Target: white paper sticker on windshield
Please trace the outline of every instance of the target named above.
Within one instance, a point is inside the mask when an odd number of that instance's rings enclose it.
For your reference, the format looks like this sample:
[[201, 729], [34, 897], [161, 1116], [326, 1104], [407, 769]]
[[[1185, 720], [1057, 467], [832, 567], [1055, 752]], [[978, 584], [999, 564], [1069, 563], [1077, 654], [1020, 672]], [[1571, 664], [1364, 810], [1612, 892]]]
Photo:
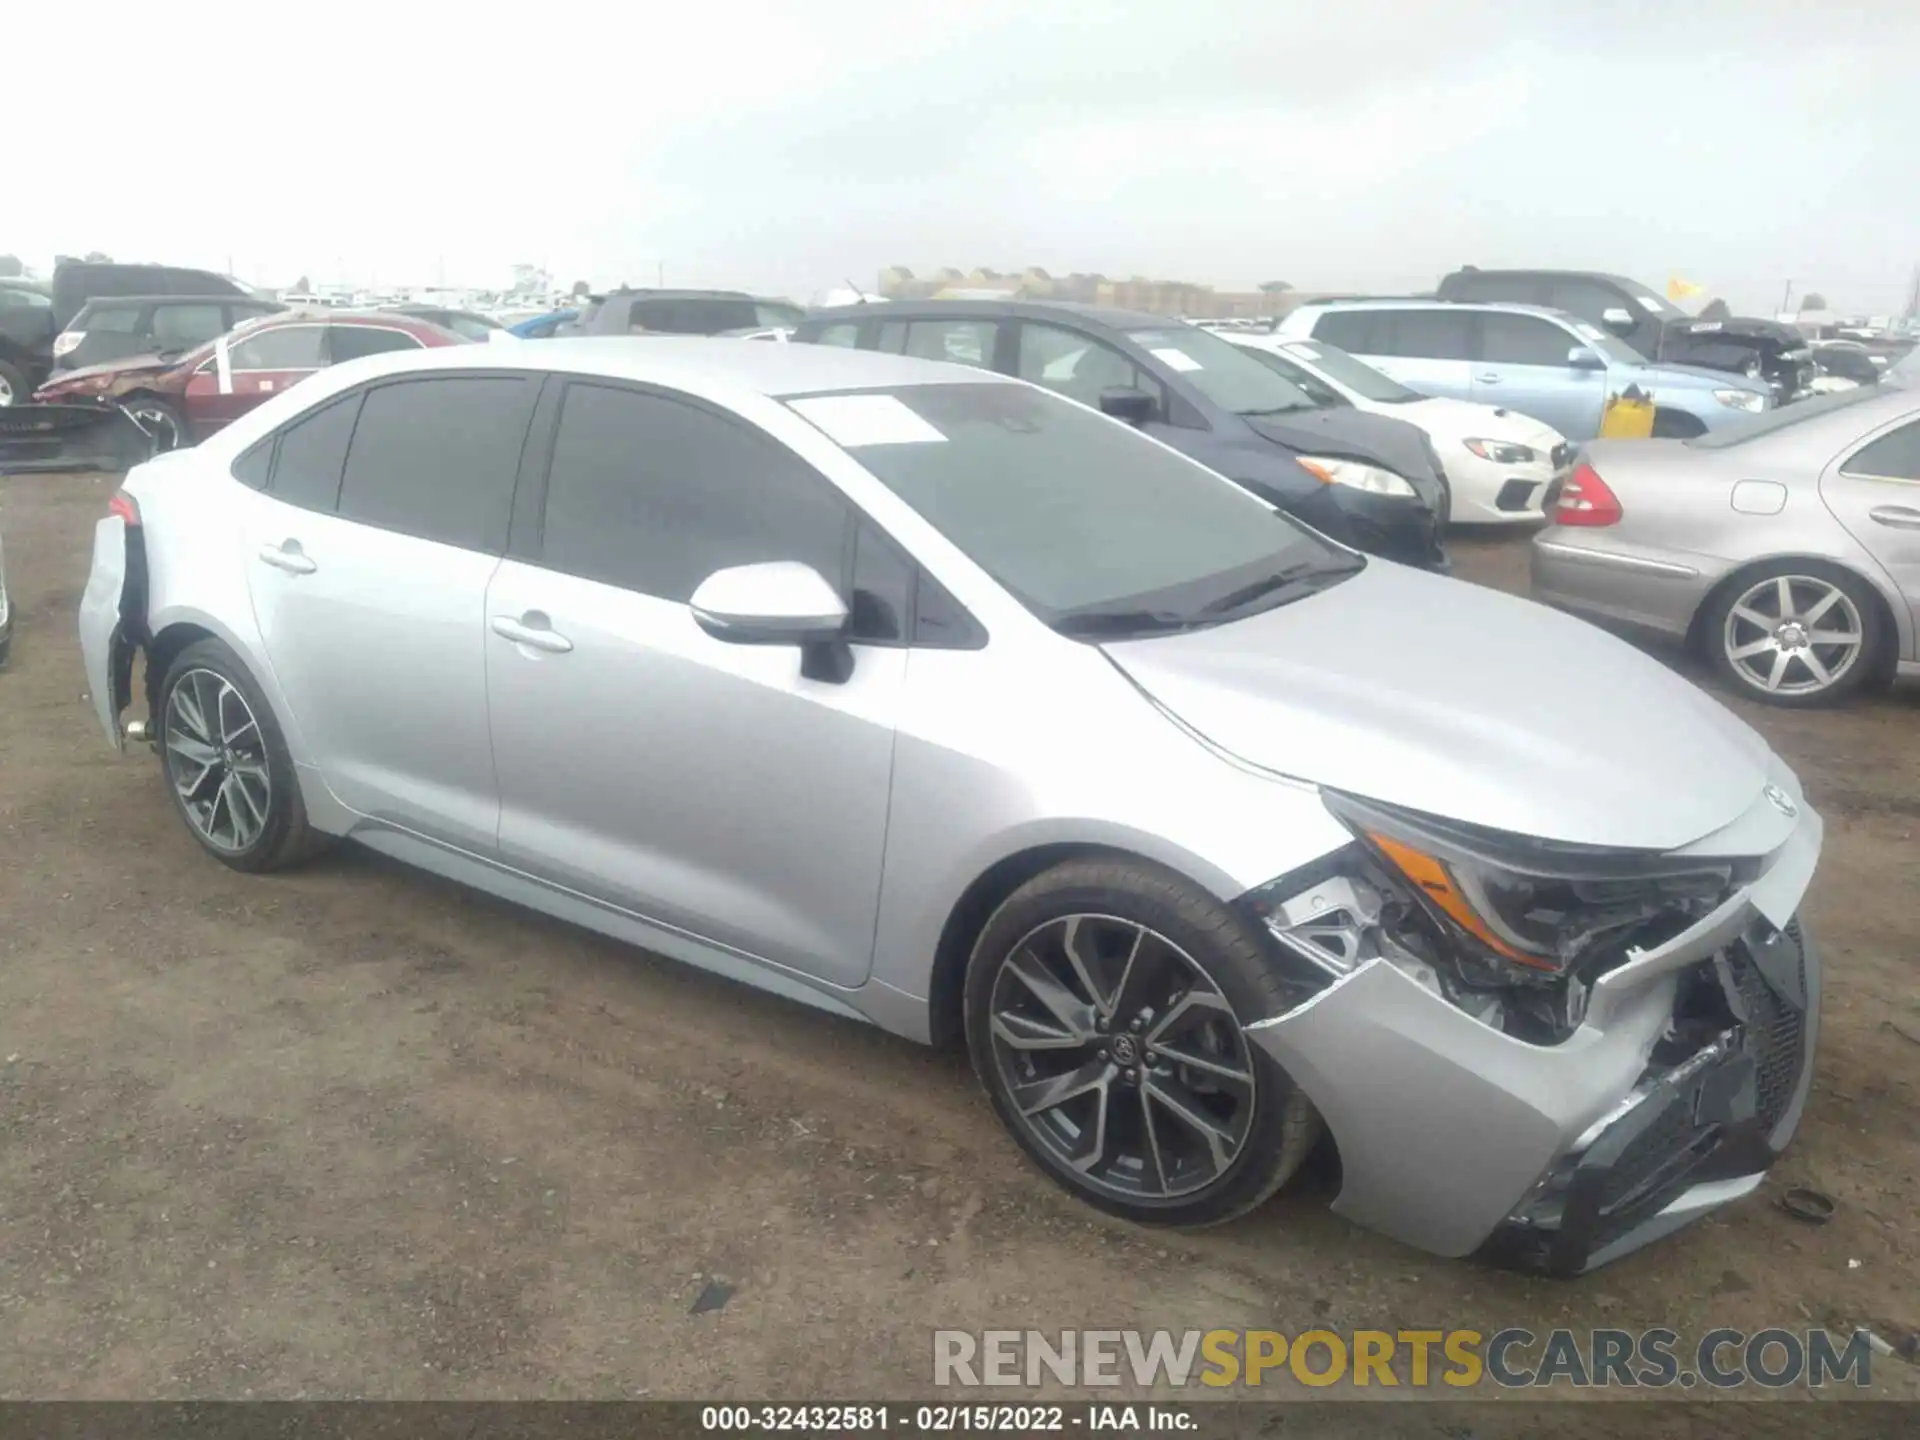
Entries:
[[1151, 353], [1176, 371], [1189, 372], [1203, 369], [1203, 365], [1179, 349], [1167, 347], [1151, 349]]
[[824, 432], [839, 446], [849, 449], [877, 445], [943, 442], [948, 438], [892, 394], [857, 394], [806, 398], [790, 401], [790, 407]]

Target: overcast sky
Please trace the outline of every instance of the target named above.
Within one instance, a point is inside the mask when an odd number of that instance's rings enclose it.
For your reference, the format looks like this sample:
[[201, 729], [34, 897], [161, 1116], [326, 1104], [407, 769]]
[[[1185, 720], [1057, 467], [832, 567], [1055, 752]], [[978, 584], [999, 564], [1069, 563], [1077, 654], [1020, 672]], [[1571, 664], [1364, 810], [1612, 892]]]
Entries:
[[1747, 311], [1775, 309], [1786, 280], [1851, 310], [1896, 308], [1920, 259], [1920, 4], [1677, 0], [1645, 5], [1594, 0], [1177, 0], [965, 0], [940, 6], [848, 0], [433, 7], [345, 0], [326, 7], [194, 3], [168, 11], [97, 3], [40, 7], [6, 21], [7, 66], [10, 149], [0, 193], [0, 248], [44, 268], [58, 251], [234, 268], [255, 282], [503, 283], [513, 261], [545, 263], [561, 281], [732, 285], [801, 297], [893, 263], [1138, 273], [1239, 289], [1277, 278], [1301, 288], [1422, 288], [1463, 262], [1612, 269], [1657, 286], [1681, 274]]

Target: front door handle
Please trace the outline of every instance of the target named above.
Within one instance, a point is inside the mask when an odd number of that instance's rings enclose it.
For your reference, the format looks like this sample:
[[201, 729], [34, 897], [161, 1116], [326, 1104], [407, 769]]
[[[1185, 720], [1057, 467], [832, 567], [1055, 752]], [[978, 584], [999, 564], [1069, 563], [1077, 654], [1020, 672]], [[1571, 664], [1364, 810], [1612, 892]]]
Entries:
[[1502, 377], [1499, 373], [1491, 372], [1485, 372], [1474, 377], [1478, 383], [1496, 384], [1501, 382]]
[[560, 654], [570, 652], [574, 646], [569, 639], [553, 630], [547, 617], [539, 611], [526, 611], [519, 617], [499, 615], [491, 617], [491, 627], [494, 633], [515, 643], [550, 653]]
[[1895, 528], [1920, 530], [1920, 509], [1901, 505], [1888, 505], [1871, 508], [1868, 516], [1877, 523]]
[[261, 561], [291, 574], [301, 575], [313, 573], [317, 567], [311, 559], [305, 556], [297, 540], [289, 539], [278, 545], [269, 543], [261, 547], [258, 557]]

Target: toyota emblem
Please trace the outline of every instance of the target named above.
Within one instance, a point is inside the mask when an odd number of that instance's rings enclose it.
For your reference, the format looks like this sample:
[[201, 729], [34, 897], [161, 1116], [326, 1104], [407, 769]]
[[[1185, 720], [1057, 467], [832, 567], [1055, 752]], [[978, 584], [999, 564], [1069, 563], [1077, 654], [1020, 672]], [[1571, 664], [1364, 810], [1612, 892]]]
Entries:
[[1769, 784], [1764, 788], [1764, 796], [1784, 817], [1793, 818], [1798, 815], [1798, 807], [1791, 797], [1777, 785]]

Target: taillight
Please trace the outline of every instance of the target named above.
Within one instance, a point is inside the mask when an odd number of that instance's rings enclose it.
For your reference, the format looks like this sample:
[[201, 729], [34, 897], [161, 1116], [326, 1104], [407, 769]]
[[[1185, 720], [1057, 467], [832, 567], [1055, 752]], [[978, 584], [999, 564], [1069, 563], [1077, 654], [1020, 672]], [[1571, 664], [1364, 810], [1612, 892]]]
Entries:
[[56, 357], [63, 356], [77, 349], [84, 339], [85, 332], [68, 330], [57, 335], [52, 345], [52, 354]]
[[1559, 496], [1554, 519], [1559, 525], [1600, 527], [1615, 524], [1623, 518], [1623, 510], [1618, 499], [1589, 463], [1581, 461], [1567, 478]]
[[140, 514], [136, 501], [124, 491], [116, 491], [109, 503], [109, 514], [120, 518], [130, 527], [140, 526]]

